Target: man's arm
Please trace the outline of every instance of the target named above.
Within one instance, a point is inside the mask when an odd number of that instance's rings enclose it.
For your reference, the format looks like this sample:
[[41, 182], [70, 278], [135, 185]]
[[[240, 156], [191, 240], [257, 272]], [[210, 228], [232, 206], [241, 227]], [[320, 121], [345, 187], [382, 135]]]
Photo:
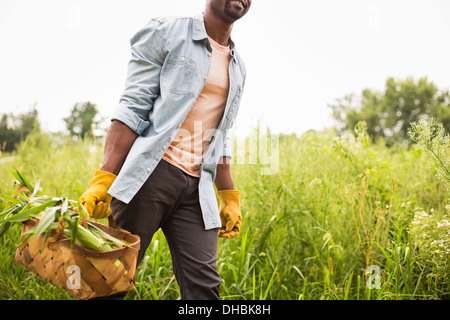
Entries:
[[108, 131], [105, 144], [104, 154], [104, 158], [101, 170], [97, 170], [87, 189], [80, 198], [80, 202], [94, 219], [102, 219], [108, 217], [111, 213], [109, 206], [112, 200], [112, 196], [107, 193], [119, 172], [132, 146], [138, 135], [122, 122], [114, 120]]
[[104, 151], [104, 157], [101, 169], [96, 171], [87, 189], [80, 198], [80, 202], [84, 205], [91, 216], [97, 219], [105, 218], [111, 214], [109, 207], [113, 197], [107, 193], [114, 182], [122, 167], [134, 142], [151, 124], [148, 116], [154, 101], [160, 92], [159, 83], [160, 74], [167, 52], [164, 47], [165, 38], [162, 24], [156, 20], [152, 21], [135, 34], [130, 41], [131, 47], [131, 57], [128, 67], [128, 72], [125, 90], [121, 97], [118, 107], [112, 116], [112, 122], [107, 134]]
[[126, 125], [119, 121], [112, 121], [111, 125], [109, 129], [106, 137], [103, 162], [101, 170], [109, 172], [118, 175], [127, 156], [131, 148], [138, 136], [138, 134], [132, 130]]
[[218, 191], [225, 190], [234, 190], [234, 186], [231, 175], [229, 160], [229, 158], [225, 157], [223, 157], [221, 162], [217, 165], [216, 173], [216, 177], [214, 183]]

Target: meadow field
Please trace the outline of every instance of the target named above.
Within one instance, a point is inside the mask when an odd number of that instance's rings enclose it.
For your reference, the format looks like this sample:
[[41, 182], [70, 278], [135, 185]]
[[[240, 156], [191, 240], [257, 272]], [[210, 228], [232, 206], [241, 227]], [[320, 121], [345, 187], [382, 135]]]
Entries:
[[[344, 137], [338, 137], [333, 130], [319, 133], [311, 131], [300, 136], [292, 135], [277, 136], [278, 161], [273, 172], [263, 171], [268, 165], [259, 159], [250, 162], [252, 137], [235, 145], [235, 152], [241, 160], [231, 166], [235, 187], [242, 192], [243, 227], [239, 236], [231, 240], [219, 239], [219, 257], [217, 268], [222, 278], [221, 299], [272, 300], [339, 300], [450, 299], [449, 259], [450, 254], [450, 197], [445, 185], [437, 179], [428, 159], [421, 150], [413, 146], [399, 145], [387, 147], [381, 142], [372, 144], [364, 129]], [[46, 194], [76, 199], [84, 192], [94, 172], [101, 164], [103, 152], [102, 140], [83, 140], [74, 142], [61, 138], [57, 140], [43, 134], [36, 133], [29, 136], [14, 153], [0, 156], [0, 194], [13, 187], [13, 178], [6, 169], [15, 166], [35, 183], [39, 180]], [[73, 299], [70, 295], [51, 285], [14, 263], [13, 259], [20, 235], [20, 226], [15, 226], [0, 241], [0, 299]], [[179, 299], [178, 286], [172, 273], [171, 256], [164, 236], [160, 230], [155, 236], [137, 273], [135, 290], [129, 293], [126, 299]], [[255, 129], [254, 137], [261, 137], [259, 129]]]

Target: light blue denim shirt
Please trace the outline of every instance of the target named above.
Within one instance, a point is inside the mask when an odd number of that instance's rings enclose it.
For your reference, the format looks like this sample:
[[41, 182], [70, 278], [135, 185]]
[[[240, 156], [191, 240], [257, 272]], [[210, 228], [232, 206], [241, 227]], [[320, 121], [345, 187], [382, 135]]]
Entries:
[[[155, 18], [131, 38], [131, 56], [125, 88], [117, 108], [113, 114], [112, 120], [120, 120], [139, 135], [132, 147], [119, 174], [108, 192], [112, 196], [125, 203], [129, 203], [150, 175], [161, 159], [172, 142], [204, 86], [210, 70], [212, 49], [204, 26], [203, 14], [192, 17]], [[200, 167], [199, 198], [206, 230], [222, 227], [213, 183], [215, 179], [217, 163], [224, 157], [232, 157], [228, 133], [234, 122], [241, 98], [245, 81], [245, 66], [231, 41], [232, 50], [229, 71], [229, 92], [224, 113], [215, 134], [204, 151], [203, 160]]]

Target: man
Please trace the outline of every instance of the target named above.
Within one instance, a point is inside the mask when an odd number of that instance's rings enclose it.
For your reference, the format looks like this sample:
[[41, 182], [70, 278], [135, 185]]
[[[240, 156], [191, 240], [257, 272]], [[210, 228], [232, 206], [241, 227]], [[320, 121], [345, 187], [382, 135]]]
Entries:
[[[153, 19], [131, 39], [131, 57], [125, 89], [106, 138], [102, 168], [96, 172], [89, 186], [80, 199], [93, 218], [106, 218], [112, 213], [117, 226], [141, 237], [141, 247], [138, 257], [139, 265], [155, 232], [161, 228], [168, 242], [172, 258], [174, 273], [178, 282], [182, 299], [219, 299], [219, 290], [221, 279], [216, 270], [218, 236], [231, 239], [239, 234], [242, 219], [240, 211], [240, 192], [234, 189], [229, 162], [231, 151], [227, 134], [235, 119], [245, 82], [245, 67], [230, 38], [234, 22], [244, 16], [251, 6], [252, 0], [207, 0], [204, 14], [194, 17]], [[220, 202], [218, 209], [213, 182], [217, 189]], [[109, 298], [124, 298], [124, 293]]]

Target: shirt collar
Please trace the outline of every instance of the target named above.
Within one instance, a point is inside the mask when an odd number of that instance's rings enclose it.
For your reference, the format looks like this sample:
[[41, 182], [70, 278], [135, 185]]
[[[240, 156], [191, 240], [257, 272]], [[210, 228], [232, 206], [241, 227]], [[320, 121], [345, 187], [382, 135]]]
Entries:
[[204, 24], [204, 20], [203, 13], [200, 13], [195, 16], [193, 20], [193, 33], [192, 31], [194, 41], [200, 41], [208, 38], [207, 37], [206, 29]]
[[[194, 41], [200, 41], [208, 38], [204, 22], [204, 14], [203, 12], [196, 15], [193, 20], [193, 26], [192, 37]], [[231, 36], [229, 40], [231, 50], [230, 53], [234, 58], [235, 56], [235, 45], [231, 38]]]

